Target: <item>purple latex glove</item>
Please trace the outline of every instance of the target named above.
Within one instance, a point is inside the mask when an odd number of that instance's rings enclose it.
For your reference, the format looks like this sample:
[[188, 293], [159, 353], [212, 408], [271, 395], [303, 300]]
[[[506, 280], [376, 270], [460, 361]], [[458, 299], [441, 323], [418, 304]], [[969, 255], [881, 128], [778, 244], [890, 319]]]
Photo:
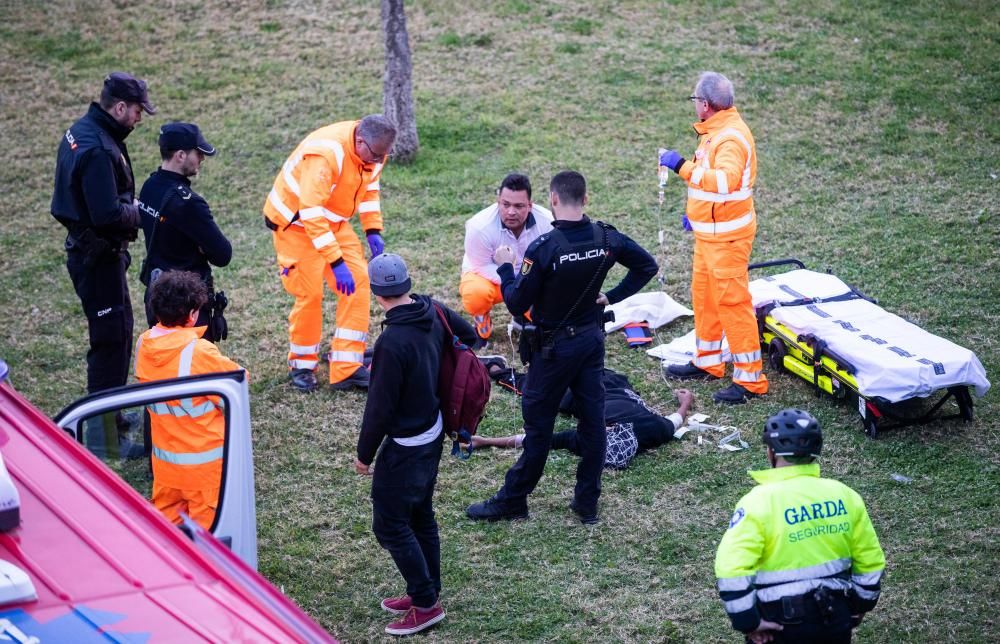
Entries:
[[355, 292], [355, 285], [354, 278], [345, 262], [335, 265], [331, 265], [333, 273], [335, 277], [337, 291], [348, 296]]
[[673, 150], [668, 149], [661, 153], [659, 161], [660, 165], [668, 167], [676, 173], [684, 162], [684, 158], [680, 154]]
[[366, 235], [371, 254], [371, 258], [373, 259], [383, 253], [385, 249], [385, 244], [381, 235], [377, 232], [371, 232]]
[[693, 229], [691, 225], [687, 215], [683, 214], [681, 218], [682, 227], [686, 231], [691, 232]]

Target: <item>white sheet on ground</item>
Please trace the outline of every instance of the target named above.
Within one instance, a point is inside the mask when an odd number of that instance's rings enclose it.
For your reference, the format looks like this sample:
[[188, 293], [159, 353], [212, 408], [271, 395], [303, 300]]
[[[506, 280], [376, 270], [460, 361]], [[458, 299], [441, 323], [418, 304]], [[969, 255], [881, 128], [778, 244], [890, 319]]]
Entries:
[[[851, 363], [858, 370], [854, 375], [862, 394], [868, 397], [880, 396], [892, 402], [929, 395], [936, 391], [957, 385], [972, 385], [977, 396], [983, 396], [991, 388], [982, 364], [973, 352], [933, 334], [866, 300], [856, 299], [838, 302], [818, 302], [806, 305], [777, 306], [770, 312], [773, 318], [797, 334], [812, 334], [826, 342], [830, 350]], [[801, 269], [753, 280], [749, 285], [755, 308], [774, 302], [789, 302], [804, 298], [830, 298], [849, 292], [850, 288], [835, 276]]]
[[605, 308], [615, 313], [615, 322], [605, 323], [605, 332], [610, 333], [623, 327], [630, 322], [636, 322], [647, 321], [651, 329], [667, 324], [682, 315], [693, 316], [693, 311], [677, 302], [667, 294], [661, 291], [656, 292], [640, 293]]
[[[695, 334], [693, 328], [689, 333], [674, 339], [668, 343], [662, 344], [647, 350], [648, 355], [655, 357], [668, 364], [686, 364], [695, 358]], [[732, 362], [727, 341], [723, 337], [722, 350], [722, 357], [724, 362]]]

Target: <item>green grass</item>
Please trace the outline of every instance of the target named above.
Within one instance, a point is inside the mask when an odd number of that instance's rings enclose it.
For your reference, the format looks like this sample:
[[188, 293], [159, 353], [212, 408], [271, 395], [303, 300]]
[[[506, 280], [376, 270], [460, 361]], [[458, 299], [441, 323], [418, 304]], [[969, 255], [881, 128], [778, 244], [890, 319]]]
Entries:
[[[421, 150], [415, 164], [387, 169], [382, 180], [387, 246], [408, 259], [418, 288], [456, 306], [464, 219], [488, 202], [500, 177], [512, 170], [528, 172], [544, 204], [547, 179], [559, 169], [576, 168], [589, 177], [592, 213], [617, 225], [665, 260], [666, 292], [687, 303], [692, 240], [674, 227], [684, 202], [680, 183], [672, 180], [661, 219], [670, 234], [658, 250], [654, 151], [662, 145], [689, 155], [695, 146], [689, 96], [699, 69], [717, 69], [735, 80], [738, 106], [755, 133], [760, 158], [757, 203], [760, 226], [753, 259], [797, 256], [816, 269], [828, 268], [909, 319], [976, 352], [995, 381], [1000, 365], [1000, 208], [1000, 44], [1000, 11], [986, 1], [836, 2], [525, 2], [469, 3], [436, 0], [408, 5]], [[14, 385], [50, 415], [85, 392], [86, 327], [63, 264], [62, 230], [48, 214], [55, 149], [60, 135], [96, 95], [106, 72], [123, 68], [148, 79], [159, 114], [146, 119], [128, 141], [140, 183], [157, 166], [156, 131], [168, 119], [194, 120], [220, 150], [195, 181], [235, 246], [234, 262], [215, 277], [230, 296], [231, 337], [222, 349], [251, 370], [261, 571], [344, 641], [379, 640], [386, 618], [377, 601], [404, 588], [397, 573], [370, 533], [369, 481], [355, 476], [351, 463], [365, 397], [358, 394], [296, 396], [285, 382], [285, 319], [291, 302], [279, 285], [260, 209], [278, 167], [304, 134], [323, 124], [381, 110], [382, 52], [377, 3], [250, 2], [121, 3], [5, 2], [0, 35], [0, 133], [8, 156], [0, 167], [0, 325], [0, 355], [11, 364]], [[714, 387], [696, 384], [700, 410], [741, 429], [753, 449], [728, 455], [687, 440], [643, 456], [627, 471], [606, 474], [600, 527], [583, 529], [568, 512], [576, 459], [555, 453], [531, 502], [532, 520], [514, 525], [476, 525], [465, 520], [462, 509], [494, 492], [514, 454], [500, 451], [476, 454], [470, 462], [443, 459], [436, 504], [442, 529], [447, 620], [428, 636], [431, 641], [735, 641], [713, 588], [712, 557], [733, 505], [750, 484], [745, 469], [765, 466], [757, 431], [766, 416], [786, 406], [806, 406], [826, 429], [825, 472], [855, 487], [866, 499], [889, 560], [883, 600], [858, 631], [858, 642], [990, 641], [995, 630], [999, 424], [995, 392], [978, 401], [974, 423], [944, 422], [866, 440], [850, 407], [816, 398], [804, 382], [771, 372], [772, 394], [743, 408], [723, 409], [706, 402]], [[653, 361], [609, 337], [608, 359], [660, 411], [672, 411], [671, 393]], [[521, 426], [517, 403], [497, 391], [482, 432], [508, 434]], [[658, 331], [663, 342], [690, 329], [689, 319]], [[915, 479], [908, 485], [893, 481], [893, 472]], [[137, 278], [132, 300], [142, 302]]]

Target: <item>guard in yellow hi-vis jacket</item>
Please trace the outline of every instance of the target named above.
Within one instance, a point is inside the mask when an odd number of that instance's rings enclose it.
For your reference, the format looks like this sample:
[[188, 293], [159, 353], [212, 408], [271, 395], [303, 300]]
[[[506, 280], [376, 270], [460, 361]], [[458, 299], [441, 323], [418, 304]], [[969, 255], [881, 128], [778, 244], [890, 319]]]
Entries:
[[852, 630], [878, 602], [885, 558], [861, 495], [836, 480], [820, 478], [819, 458], [823, 441], [819, 422], [807, 412], [788, 408], [766, 420], [763, 437], [772, 469], [750, 472], [759, 484], [739, 501], [716, 553], [715, 570], [719, 592], [734, 628], [756, 644], [775, 642], [850, 643]]

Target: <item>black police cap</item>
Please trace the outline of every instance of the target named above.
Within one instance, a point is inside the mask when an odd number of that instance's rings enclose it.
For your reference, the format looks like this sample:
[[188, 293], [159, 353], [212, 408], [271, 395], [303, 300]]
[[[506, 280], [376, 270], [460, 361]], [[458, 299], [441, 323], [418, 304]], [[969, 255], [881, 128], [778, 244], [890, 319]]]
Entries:
[[147, 85], [144, 80], [138, 79], [125, 72], [113, 72], [104, 79], [104, 87], [112, 97], [128, 102], [140, 104], [145, 112], [151, 115], [156, 113], [157, 109], [149, 100]]
[[190, 123], [176, 122], [161, 125], [159, 137], [159, 148], [168, 151], [197, 149], [207, 156], [214, 156], [217, 149], [206, 141], [197, 125]]

